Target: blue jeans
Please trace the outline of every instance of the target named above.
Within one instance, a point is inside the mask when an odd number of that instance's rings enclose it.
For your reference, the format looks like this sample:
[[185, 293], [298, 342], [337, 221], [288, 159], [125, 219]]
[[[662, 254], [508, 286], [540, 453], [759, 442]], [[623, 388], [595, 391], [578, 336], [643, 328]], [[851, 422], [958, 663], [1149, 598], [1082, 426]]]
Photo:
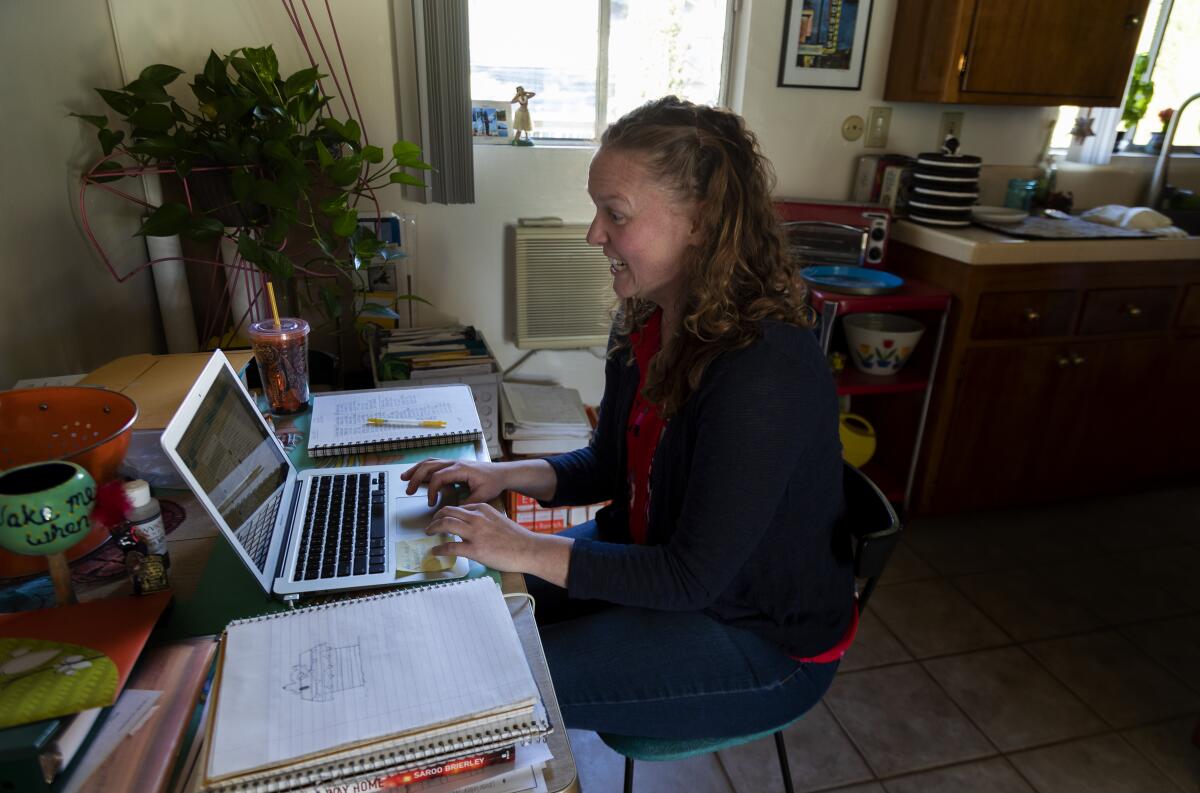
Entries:
[[[699, 612], [663, 611], [568, 599], [565, 590], [529, 575], [526, 584], [537, 600], [536, 615], [548, 665], [567, 728], [667, 739], [716, 738], [749, 734], [778, 727], [802, 715], [819, 701], [831, 683], [839, 663], [815, 664], [791, 660], [782, 648], [748, 631], [724, 625]], [[594, 521], [564, 532], [571, 537], [595, 537]]]

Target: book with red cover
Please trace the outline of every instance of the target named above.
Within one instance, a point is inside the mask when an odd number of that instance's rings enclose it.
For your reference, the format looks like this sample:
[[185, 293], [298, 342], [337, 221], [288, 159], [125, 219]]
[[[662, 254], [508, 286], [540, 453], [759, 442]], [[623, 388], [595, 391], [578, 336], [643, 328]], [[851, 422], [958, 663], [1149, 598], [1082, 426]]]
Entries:
[[0, 729], [74, 713], [90, 708], [112, 705], [121, 691], [147, 639], [171, 597], [170, 591], [146, 596], [115, 598], [25, 612], [0, 614]]

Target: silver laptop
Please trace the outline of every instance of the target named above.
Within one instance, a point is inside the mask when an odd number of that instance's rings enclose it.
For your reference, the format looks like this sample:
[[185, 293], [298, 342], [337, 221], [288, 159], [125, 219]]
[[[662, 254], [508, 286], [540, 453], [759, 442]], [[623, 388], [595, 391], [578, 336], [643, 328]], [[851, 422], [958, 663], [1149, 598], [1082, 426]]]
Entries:
[[294, 467], [225, 356], [216, 350], [162, 435], [162, 447], [247, 568], [267, 593], [290, 599], [302, 595], [466, 576], [470, 563], [461, 556], [450, 569], [433, 572], [413, 572], [396, 569], [402, 543], [425, 538], [424, 530], [437, 507], [429, 508], [425, 488], [408, 497], [400, 474], [411, 465], [405, 464], [312, 469], [301, 472]]

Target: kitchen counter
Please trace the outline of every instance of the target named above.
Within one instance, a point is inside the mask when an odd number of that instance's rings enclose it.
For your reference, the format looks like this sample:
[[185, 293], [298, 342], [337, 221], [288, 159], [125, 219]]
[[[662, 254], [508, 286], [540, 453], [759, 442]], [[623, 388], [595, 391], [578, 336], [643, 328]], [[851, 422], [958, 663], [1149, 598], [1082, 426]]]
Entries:
[[891, 240], [971, 265], [1013, 265], [1082, 262], [1194, 260], [1200, 263], [1200, 237], [1177, 239], [1030, 240], [1012, 237], [975, 226], [946, 229], [925, 226], [900, 219], [893, 223], [890, 232]]

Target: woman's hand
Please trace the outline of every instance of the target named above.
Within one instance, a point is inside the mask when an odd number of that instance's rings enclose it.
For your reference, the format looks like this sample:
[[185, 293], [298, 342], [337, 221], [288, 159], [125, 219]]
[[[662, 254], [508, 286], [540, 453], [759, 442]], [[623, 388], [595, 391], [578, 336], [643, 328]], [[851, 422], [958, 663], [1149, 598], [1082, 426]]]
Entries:
[[408, 482], [406, 495], [413, 495], [420, 486], [425, 485], [428, 491], [428, 502], [430, 506], [436, 505], [439, 491], [445, 487], [451, 487], [456, 483], [462, 483], [470, 489], [464, 501], [471, 503], [486, 502], [499, 496], [507, 487], [503, 464], [471, 461], [456, 461], [430, 458], [401, 473], [401, 479]]
[[439, 556], [464, 556], [494, 569], [512, 572], [531, 573], [560, 586], [566, 585], [572, 539], [550, 534], [536, 534], [511, 520], [488, 503], [461, 506], [447, 506], [438, 511], [426, 529], [426, 535], [445, 533], [458, 535], [463, 542], [450, 542], [434, 547], [429, 553]]

